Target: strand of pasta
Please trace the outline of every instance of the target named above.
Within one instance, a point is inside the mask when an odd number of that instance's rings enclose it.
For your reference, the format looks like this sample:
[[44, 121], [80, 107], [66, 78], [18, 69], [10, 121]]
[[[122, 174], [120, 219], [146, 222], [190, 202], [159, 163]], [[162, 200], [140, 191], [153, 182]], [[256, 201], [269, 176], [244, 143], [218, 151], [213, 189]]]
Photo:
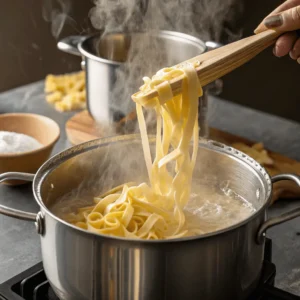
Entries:
[[[178, 68], [164, 68], [151, 78], [144, 78], [145, 85], [140, 89], [144, 91], [154, 87], [158, 92], [159, 97], [151, 101], [151, 105], [137, 102], [136, 107], [146, 165], [149, 177], [150, 185], [143, 183], [139, 185], [130, 183], [119, 186], [94, 199], [95, 205], [79, 209], [77, 214], [70, 214], [66, 219], [73, 224], [81, 228], [97, 233], [130, 238], [153, 239], [161, 239], [178, 238], [192, 233], [185, 225], [185, 217], [183, 209], [190, 197], [192, 175], [197, 155], [199, 130], [198, 125], [198, 98], [203, 93], [194, 67], [189, 65]], [[143, 113], [143, 106], [155, 109], [157, 118], [157, 128], [155, 157], [152, 161], [145, 120]], [[186, 74], [183, 83], [183, 94], [173, 97], [169, 81], [173, 78], [182, 74]], [[194, 143], [191, 156], [190, 153], [190, 143], [193, 138]], [[200, 229], [192, 229], [197, 233]]]

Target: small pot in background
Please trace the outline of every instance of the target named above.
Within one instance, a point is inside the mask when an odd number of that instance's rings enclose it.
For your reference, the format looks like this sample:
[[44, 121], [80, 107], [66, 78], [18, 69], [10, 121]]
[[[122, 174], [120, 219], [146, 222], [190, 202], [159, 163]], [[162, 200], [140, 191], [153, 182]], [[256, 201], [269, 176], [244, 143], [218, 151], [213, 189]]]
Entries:
[[[117, 105], [112, 104], [113, 91], [116, 87], [116, 72], [126, 61], [131, 45], [150, 39], [153, 45], [159, 45], [159, 48], [164, 52], [166, 59], [160, 61], [152, 58], [151, 65], [156, 71], [168, 65], [174, 65], [205, 52], [221, 46], [213, 41], [205, 42], [199, 39], [189, 35], [177, 32], [167, 31], [159, 31], [151, 33], [111, 33], [103, 35], [98, 34], [90, 36], [70, 36], [61, 40], [57, 45], [59, 49], [65, 52], [82, 57], [81, 67], [86, 71], [87, 108], [90, 114], [97, 122], [105, 123], [116, 122], [123, 118], [129, 111], [125, 112], [119, 109], [122, 99], [117, 99]], [[222, 90], [222, 81], [219, 80], [204, 88], [204, 95], [200, 98], [199, 109], [199, 123], [201, 130], [200, 134], [203, 138], [208, 136], [207, 113], [207, 105], [208, 91], [217, 94]], [[141, 82], [141, 78], [135, 78], [137, 84]], [[145, 60], [150, 58], [145, 55]], [[133, 93], [137, 90], [139, 86], [137, 86]]]

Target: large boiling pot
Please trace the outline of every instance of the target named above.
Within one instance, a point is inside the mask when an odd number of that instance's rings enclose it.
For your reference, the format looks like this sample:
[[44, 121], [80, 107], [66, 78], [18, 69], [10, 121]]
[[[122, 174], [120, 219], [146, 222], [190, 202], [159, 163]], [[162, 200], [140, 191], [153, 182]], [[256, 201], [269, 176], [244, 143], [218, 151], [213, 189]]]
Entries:
[[[261, 273], [264, 254], [265, 232], [268, 228], [299, 216], [300, 208], [273, 219], [267, 219], [266, 212], [271, 199], [272, 183], [282, 180], [292, 180], [300, 186], [300, 178], [294, 175], [286, 174], [276, 176], [271, 179], [265, 170], [256, 162], [246, 155], [234, 149], [213, 141], [200, 141], [194, 180], [202, 184], [219, 188], [224, 181], [229, 182], [230, 188], [249, 201], [256, 207], [257, 211], [247, 219], [228, 228], [200, 236], [171, 240], [148, 241], [144, 240], [133, 240], [101, 235], [85, 231], [63, 221], [51, 212], [51, 206], [63, 196], [73, 191], [74, 197], [79, 197], [80, 191], [90, 191], [94, 195], [96, 186], [100, 191], [128, 181], [146, 181], [147, 175], [140, 138], [136, 134], [95, 140], [68, 149], [48, 160], [35, 175], [18, 173], [8, 173], [0, 175], [0, 182], [9, 179], [33, 180], [33, 194], [40, 208], [39, 214], [27, 213], [0, 205], [0, 212], [6, 215], [35, 222], [41, 241], [43, 263], [47, 278], [58, 297], [64, 300], [96, 300], [100, 299], [123, 300], [163, 300], [208, 299], [212, 300], [227, 299], [245, 299], [255, 289]], [[127, 168], [120, 168], [125, 161]], [[152, 139], [150, 144], [154, 145], [156, 139]]]
[[[199, 39], [189, 35], [177, 32], [167, 31], [157, 31], [159, 32], [141, 33], [116, 33], [98, 34], [90, 36], [70, 36], [61, 40], [57, 45], [60, 50], [82, 57], [81, 67], [86, 70], [87, 108], [91, 116], [98, 122], [106, 122], [117, 121], [124, 116], [124, 111], [120, 110], [121, 103], [115, 102], [114, 98], [117, 97], [117, 101], [126, 101], [122, 97], [130, 98], [130, 95], [137, 91], [141, 83], [141, 78], [146, 75], [151, 76], [150, 72], [155, 72], [164, 67], [175, 65], [190, 58], [220, 46], [219, 44], [211, 41], [205, 42]], [[144, 62], [141, 61], [139, 66], [133, 65], [134, 68], [140, 67], [144, 73], [140, 74], [138, 78], [134, 78], [136, 85], [129, 95], [117, 95], [113, 92], [118, 84], [128, 84], [125, 79], [120, 82], [116, 80], [116, 73], [127, 60], [129, 52], [132, 46], [145, 44], [150, 43], [149, 48], [155, 45], [159, 45], [159, 52], [157, 48], [154, 53], [145, 51], [144, 61], [151, 60], [151, 67], [152, 71], [147, 67], [144, 71], [143, 66]], [[218, 94], [222, 88], [222, 81], [218, 80], [204, 89], [204, 93], [199, 102], [199, 122], [201, 129], [201, 136], [208, 136], [208, 131], [206, 117], [208, 92]], [[161, 59], [161, 55], [164, 55], [164, 59]]]

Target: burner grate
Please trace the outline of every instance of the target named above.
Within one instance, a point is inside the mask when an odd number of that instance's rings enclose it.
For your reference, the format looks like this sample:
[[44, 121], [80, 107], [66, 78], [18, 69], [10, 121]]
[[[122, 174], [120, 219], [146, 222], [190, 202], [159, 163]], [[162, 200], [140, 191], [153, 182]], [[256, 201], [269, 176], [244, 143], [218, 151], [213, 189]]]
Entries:
[[45, 274], [43, 270], [41, 270], [22, 280], [20, 284], [20, 295], [23, 299], [34, 300], [41, 300], [39, 299], [48, 300], [56, 300], [58, 299], [51, 288]]
[[44, 281], [44, 282], [40, 284], [34, 289], [33, 300], [45, 299], [46, 300], [59, 300], [58, 298], [53, 291], [48, 282], [49, 281]]
[[5, 283], [0, 286], [0, 300], [60, 300], [54, 293], [48, 281], [44, 272], [42, 263], [39, 263], [31, 268], [19, 274]]

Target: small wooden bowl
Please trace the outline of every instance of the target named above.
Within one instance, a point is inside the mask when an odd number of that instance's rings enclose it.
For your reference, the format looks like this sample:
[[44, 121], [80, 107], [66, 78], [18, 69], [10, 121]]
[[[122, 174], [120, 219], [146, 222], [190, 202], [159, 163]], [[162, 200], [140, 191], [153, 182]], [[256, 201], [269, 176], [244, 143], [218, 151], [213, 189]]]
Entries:
[[[0, 173], [11, 172], [18, 172], [35, 173], [44, 162], [49, 158], [54, 146], [58, 140], [60, 135], [60, 129], [57, 123], [51, 119], [41, 115], [26, 113], [9, 113], [0, 115], [0, 131], [7, 131], [25, 134], [34, 138], [43, 145], [42, 147], [32, 151], [12, 154], [9, 153], [5, 154], [0, 152]], [[23, 184], [24, 182], [17, 180], [3, 182], [4, 184], [13, 185]]]

